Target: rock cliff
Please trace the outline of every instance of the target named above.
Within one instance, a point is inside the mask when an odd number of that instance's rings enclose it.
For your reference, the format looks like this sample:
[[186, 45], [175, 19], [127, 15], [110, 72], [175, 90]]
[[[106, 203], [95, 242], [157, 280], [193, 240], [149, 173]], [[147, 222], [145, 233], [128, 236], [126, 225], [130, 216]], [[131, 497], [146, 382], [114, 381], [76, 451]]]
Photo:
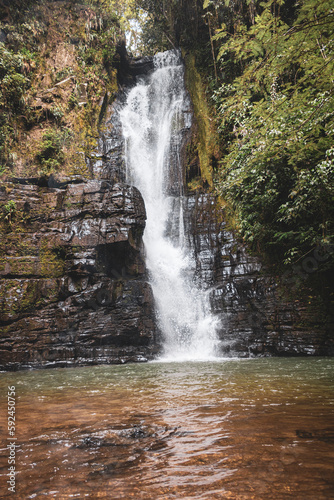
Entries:
[[6, 238], [2, 240], [2, 254], [0, 266], [0, 369], [13, 369], [31, 366], [58, 366], [78, 364], [140, 361], [152, 357], [155, 331], [151, 290], [148, 284], [141, 251], [141, 239], [145, 223], [145, 209], [140, 193], [134, 188], [121, 183], [112, 184], [102, 180], [55, 183], [54, 187], [28, 183], [22, 179], [0, 191], [0, 201], [7, 206], [11, 199], [15, 204], [7, 230]]
[[[285, 275], [275, 275], [258, 257], [250, 255], [247, 250], [226, 226], [221, 209], [217, 204], [215, 197], [209, 194], [189, 195], [186, 201], [186, 224], [190, 240], [196, 254], [196, 271], [208, 288], [211, 299], [212, 309], [220, 319], [220, 329], [219, 334], [223, 353], [237, 357], [266, 356], [334, 355], [334, 341], [332, 333], [334, 329], [333, 319], [330, 315], [330, 307], [314, 297], [314, 291], [308, 289], [305, 282], [302, 287], [298, 273], [289, 272]], [[323, 261], [331, 258], [330, 253], [322, 256]]]

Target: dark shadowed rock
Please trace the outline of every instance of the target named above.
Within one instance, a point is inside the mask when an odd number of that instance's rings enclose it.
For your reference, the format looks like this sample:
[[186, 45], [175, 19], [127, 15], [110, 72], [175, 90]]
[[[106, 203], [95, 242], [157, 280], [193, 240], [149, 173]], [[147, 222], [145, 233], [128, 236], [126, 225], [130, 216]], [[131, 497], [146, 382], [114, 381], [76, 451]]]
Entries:
[[118, 44], [116, 48], [116, 53], [114, 57], [114, 65], [117, 69], [118, 81], [120, 85], [128, 87], [136, 83], [136, 77], [148, 74], [154, 70], [153, 57], [131, 58], [128, 54], [126, 48], [126, 44], [125, 40], [121, 40]]
[[245, 248], [227, 228], [221, 210], [214, 197], [208, 194], [199, 194], [186, 198], [185, 215], [186, 227], [194, 249], [196, 258], [196, 272], [210, 291], [212, 309], [220, 319], [220, 329], [219, 334], [223, 354], [245, 357], [252, 356], [263, 356], [334, 355], [333, 324], [330, 320], [323, 322], [317, 302], [313, 307], [309, 304], [307, 295], [302, 296], [293, 291], [291, 283], [297, 281], [273, 276], [258, 258], [250, 255]]

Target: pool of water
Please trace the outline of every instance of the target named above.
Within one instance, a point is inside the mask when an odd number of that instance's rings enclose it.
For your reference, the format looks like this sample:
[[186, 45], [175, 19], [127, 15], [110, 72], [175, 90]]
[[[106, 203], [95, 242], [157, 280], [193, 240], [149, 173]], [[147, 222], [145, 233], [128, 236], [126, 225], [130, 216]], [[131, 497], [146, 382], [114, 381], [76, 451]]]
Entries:
[[281, 359], [222, 360], [214, 362], [156, 363], [43, 370], [0, 374], [0, 412], [1, 446], [0, 454], [1, 498], [10, 497], [6, 484], [8, 471], [7, 424], [7, 388], [14, 385], [16, 389], [16, 498], [25, 499], [54, 498], [58, 500], [74, 498], [103, 499], [257, 499], [334, 499], [334, 360], [326, 358], [300, 359]]

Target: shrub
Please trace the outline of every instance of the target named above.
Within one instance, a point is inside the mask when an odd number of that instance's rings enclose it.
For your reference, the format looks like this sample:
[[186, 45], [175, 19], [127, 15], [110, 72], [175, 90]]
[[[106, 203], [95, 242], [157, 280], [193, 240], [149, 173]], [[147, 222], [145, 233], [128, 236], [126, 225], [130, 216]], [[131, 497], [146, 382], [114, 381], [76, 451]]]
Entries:
[[38, 163], [42, 166], [45, 173], [50, 173], [53, 171], [58, 169], [64, 161], [63, 143], [63, 139], [62, 135], [58, 130], [50, 129], [44, 133], [42, 139], [41, 150], [36, 156]]

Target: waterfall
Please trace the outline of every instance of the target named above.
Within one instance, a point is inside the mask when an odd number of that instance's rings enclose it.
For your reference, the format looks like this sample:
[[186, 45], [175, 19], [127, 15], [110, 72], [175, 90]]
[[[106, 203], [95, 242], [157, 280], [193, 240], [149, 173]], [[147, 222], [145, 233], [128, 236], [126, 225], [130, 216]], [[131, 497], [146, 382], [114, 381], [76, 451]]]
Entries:
[[158, 323], [164, 340], [164, 359], [207, 359], [214, 356], [218, 342], [216, 333], [218, 320], [211, 314], [209, 296], [202, 283], [195, 282], [195, 260], [190, 240], [185, 233], [183, 214], [183, 170], [181, 158], [183, 132], [191, 127], [191, 116], [189, 98], [184, 85], [184, 68], [178, 51], [168, 51], [154, 56], [154, 70], [152, 74], [143, 78], [129, 91], [125, 105], [120, 112], [120, 116], [125, 144], [125, 157], [128, 181], [138, 188], [144, 199], [147, 215], [147, 222], [143, 238], [146, 254], [146, 262], [155, 299]]

